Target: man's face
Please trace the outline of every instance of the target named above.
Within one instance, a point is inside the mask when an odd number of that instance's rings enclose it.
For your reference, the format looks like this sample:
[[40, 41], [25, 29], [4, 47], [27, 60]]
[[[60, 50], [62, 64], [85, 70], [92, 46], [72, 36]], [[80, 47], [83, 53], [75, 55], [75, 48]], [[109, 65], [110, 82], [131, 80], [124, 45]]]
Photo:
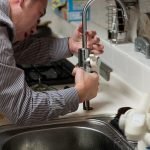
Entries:
[[47, 0], [10, 0], [11, 14], [11, 18], [14, 24], [16, 33], [15, 40], [15, 41], [19, 41], [23, 40], [29, 36], [34, 32], [36, 31], [36, 28], [39, 20], [42, 15], [44, 15], [46, 8], [47, 4]]

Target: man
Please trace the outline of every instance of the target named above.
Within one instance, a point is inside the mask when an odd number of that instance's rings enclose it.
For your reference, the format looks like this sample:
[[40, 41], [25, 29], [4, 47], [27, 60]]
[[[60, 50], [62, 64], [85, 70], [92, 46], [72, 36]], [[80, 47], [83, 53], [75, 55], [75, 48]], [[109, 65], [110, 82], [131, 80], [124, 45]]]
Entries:
[[[46, 38], [27, 38], [36, 31], [36, 27], [40, 17], [44, 15], [46, 8], [47, 0], [1, 0], [0, 3], [0, 113], [4, 114], [12, 123], [23, 125], [28, 124], [39, 123], [50, 120], [52, 118], [77, 110], [79, 103], [93, 98], [96, 96], [98, 88], [98, 75], [95, 73], [87, 73], [79, 68], [75, 68], [73, 72], [75, 76], [75, 86], [64, 90], [54, 91], [36, 92], [30, 89], [25, 81], [24, 71], [16, 67], [16, 63], [33, 64], [40, 64], [59, 59], [71, 56], [73, 53], [77, 52], [81, 45], [81, 24], [76, 30], [72, 37], [59, 39], [54, 38], [50, 39], [45, 37]], [[92, 31], [88, 31], [88, 45], [90, 49], [91, 47], [93, 53], [100, 54], [103, 50], [103, 46], [99, 42], [99, 38], [96, 37], [96, 32]], [[14, 42], [18, 44], [13, 45]]]

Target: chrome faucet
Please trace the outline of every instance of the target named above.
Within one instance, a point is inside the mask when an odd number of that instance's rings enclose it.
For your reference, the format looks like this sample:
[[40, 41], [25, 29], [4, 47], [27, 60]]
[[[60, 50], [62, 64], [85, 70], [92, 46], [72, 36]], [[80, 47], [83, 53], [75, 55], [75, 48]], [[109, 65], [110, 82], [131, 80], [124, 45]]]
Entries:
[[[88, 72], [97, 71], [99, 74], [99, 68], [100, 63], [99, 65], [100, 60], [99, 62], [99, 57], [93, 54], [90, 54], [90, 51], [88, 47], [87, 46], [87, 38], [86, 34], [87, 30], [87, 11], [88, 9], [95, 0], [89, 0], [85, 5], [83, 8], [82, 13], [82, 48], [79, 49], [78, 54], [78, 62], [79, 66], [83, 68], [84, 70]], [[121, 0], [116, 0], [120, 5], [121, 6], [123, 11], [123, 15], [126, 20], [128, 20], [128, 17], [127, 12], [125, 6], [122, 2]], [[89, 101], [85, 101], [83, 104], [83, 109], [86, 110], [91, 110], [92, 108], [91, 106], [90, 108], [90, 103]]]
[[[95, 0], [89, 0], [85, 5], [82, 11], [82, 48], [79, 49], [78, 56], [78, 62], [79, 66], [83, 68], [85, 71], [90, 72], [95, 71], [99, 73], [99, 57], [93, 54], [90, 54], [90, 51], [88, 47], [87, 46], [87, 38], [86, 34], [87, 30], [87, 11], [89, 7]], [[83, 101], [83, 109], [86, 110], [91, 110], [94, 108], [90, 107], [90, 103], [89, 101], [85, 101], [84, 103]]]

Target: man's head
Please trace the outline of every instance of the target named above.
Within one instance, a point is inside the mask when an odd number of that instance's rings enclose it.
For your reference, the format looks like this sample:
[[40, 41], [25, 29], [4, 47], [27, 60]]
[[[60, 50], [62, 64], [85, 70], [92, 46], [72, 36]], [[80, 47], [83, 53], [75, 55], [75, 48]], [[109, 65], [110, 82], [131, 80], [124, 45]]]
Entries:
[[10, 4], [11, 14], [11, 18], [13, 22], [15, 27], [16, 33], [15, 41], [19, 41], [23, 40], [34, 32], [35, 32], [37, 24], [41, 16], [43, 16], [45, 12], [47, 4], [47, 0], [9, 0]]

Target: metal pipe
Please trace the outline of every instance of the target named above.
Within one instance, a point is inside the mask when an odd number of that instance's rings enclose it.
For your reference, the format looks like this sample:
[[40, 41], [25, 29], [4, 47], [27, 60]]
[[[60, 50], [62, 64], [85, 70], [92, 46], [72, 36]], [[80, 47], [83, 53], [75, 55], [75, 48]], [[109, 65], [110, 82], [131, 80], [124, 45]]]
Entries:
[[82, 38], [82, 48], [87, 48], [87, 38], [86, 34], [87, 30], [87, 11], [89, 7], [95, 0], [89, 0], [85, 5], [82, 12], [82, 33], [83, 31]]

